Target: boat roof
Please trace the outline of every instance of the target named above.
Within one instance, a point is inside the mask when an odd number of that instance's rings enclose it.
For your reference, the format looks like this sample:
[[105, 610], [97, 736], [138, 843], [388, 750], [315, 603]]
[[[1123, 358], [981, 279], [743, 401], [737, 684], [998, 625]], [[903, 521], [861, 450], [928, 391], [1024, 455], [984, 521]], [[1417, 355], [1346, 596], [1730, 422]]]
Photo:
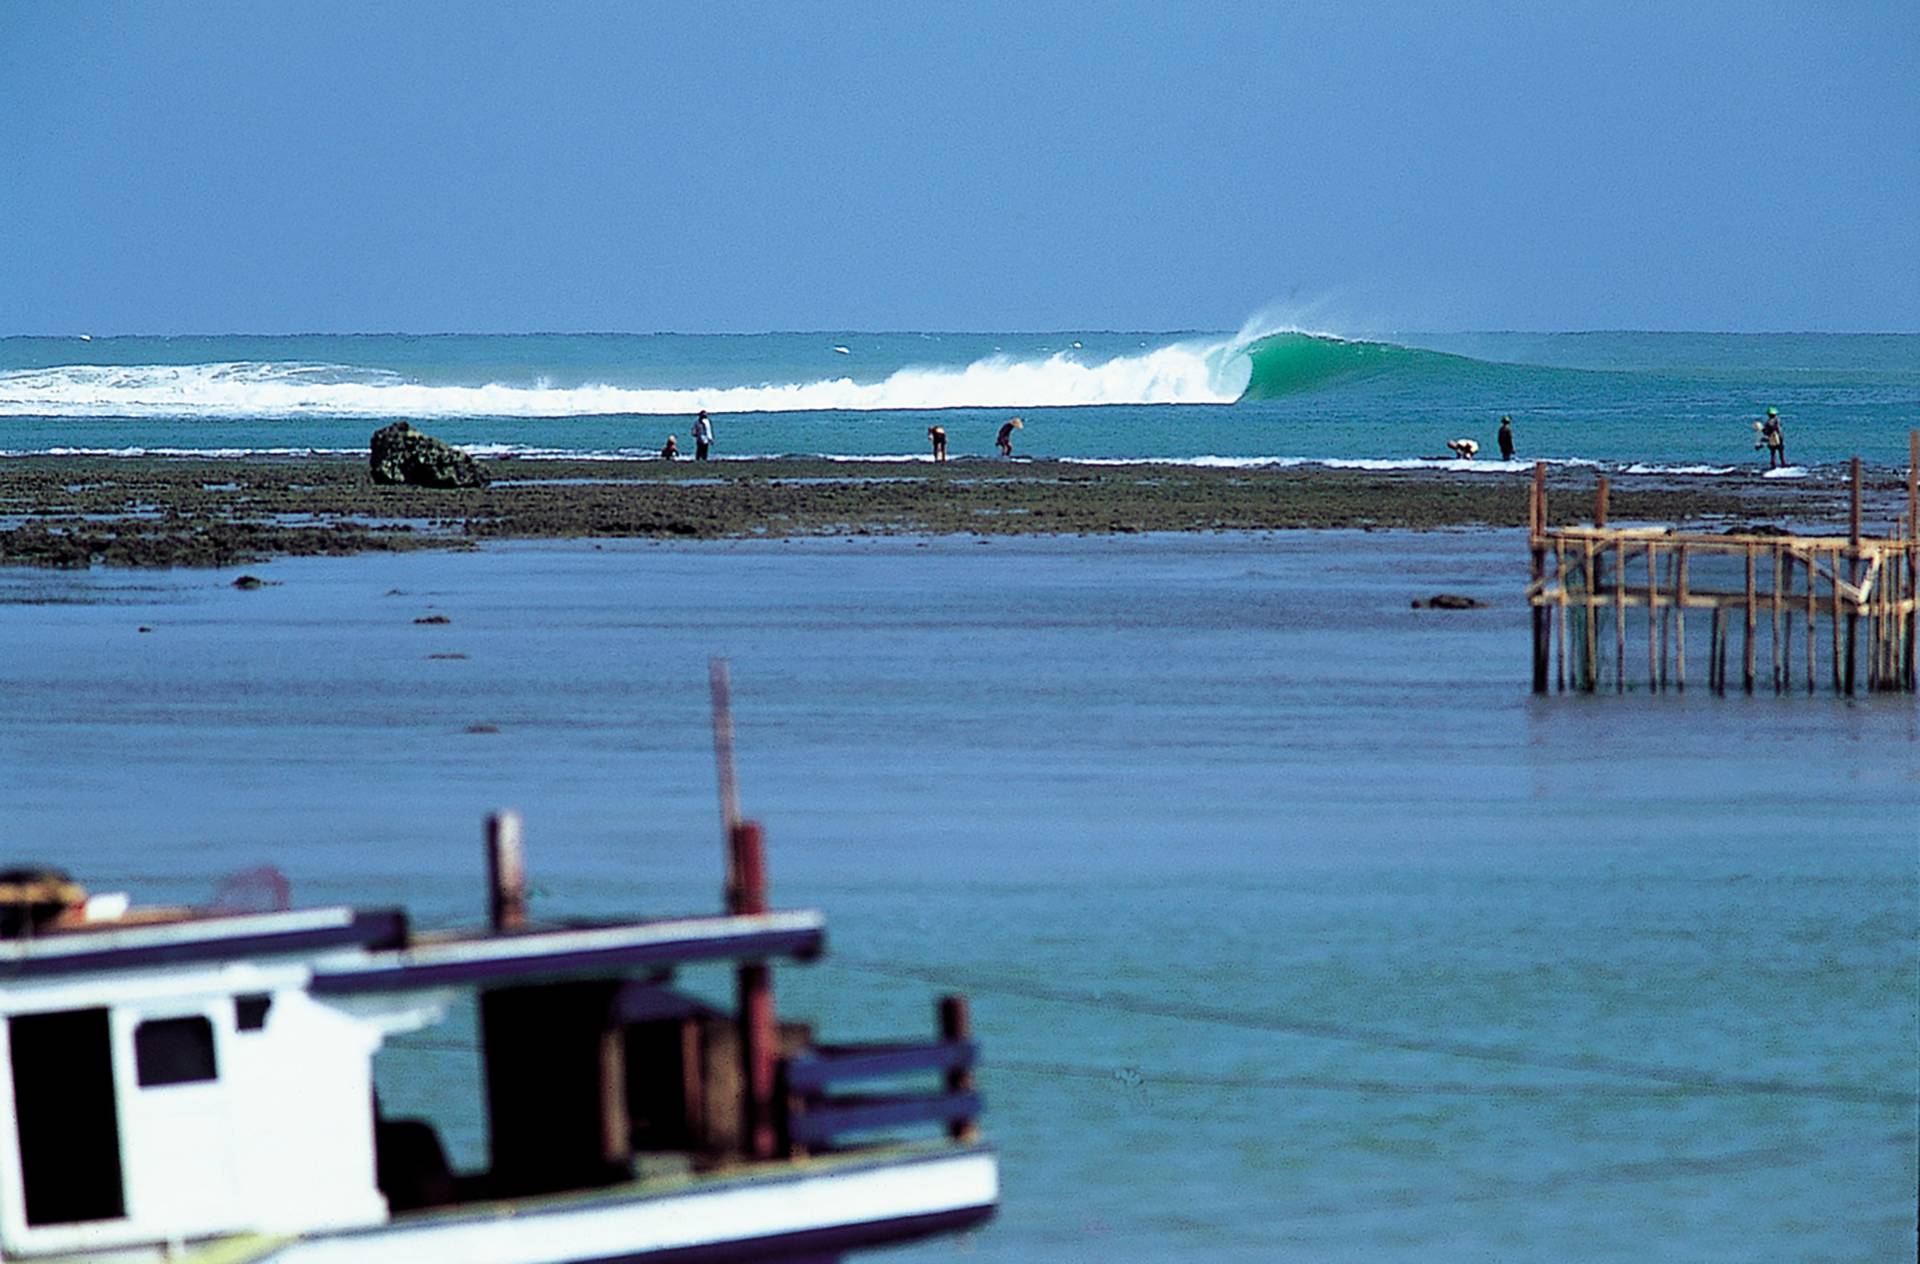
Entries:
[[529, 982], [711, 961], [787, 957], [811, 960], [824, 948], [824, 919], [818, 911], [800, 910], [753, 914], [605, 924], [575, 924], [505, 932], [420, 936], [401, 947], [369, 953], [363, 961], [317, 971], [311, 988], [317, 993], [342, 994], [397, 991], [502, 982]]
[[365, 911], [344, 907], [237, 914], [209, 913], [181, 915], [161, 921], [95, 922], [55, 928], [34, 935], [0, 941], [0, 980], [22, 979], [87, 972], [105, 972], [247, 958], [313, 954], [340, 949], [366, 949], [405, 943], [408, 935], [405, 913], [393, 909]]
[[537, 925], [522, 929], [414, 933], [401, 910], [336, 907], [263, 913], [195, 913], [160, 922], [85, 923], [0, 942], [0, 982], [276, 958], [313, 957], [312, 991], [331, 994], [360, 994], [606, 975], [709, 961], [815, 957], [824, 949], [824, 918], [815, 910], [648, 920]]

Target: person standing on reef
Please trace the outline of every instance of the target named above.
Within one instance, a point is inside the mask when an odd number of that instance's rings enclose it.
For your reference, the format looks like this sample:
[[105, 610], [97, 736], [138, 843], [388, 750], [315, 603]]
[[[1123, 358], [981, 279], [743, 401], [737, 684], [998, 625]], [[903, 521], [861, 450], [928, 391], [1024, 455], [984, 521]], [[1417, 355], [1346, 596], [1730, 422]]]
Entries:
[[677, 443], [677, 437], [670, 434], [660, 453], [661, 459], [668, 460], [676, 460], [679, 454]]
[[1512, 432], [1512, 420], [1510, 416], [1502, 416], [1497, 437], [1502, 461], [1512, 461], [1515, 450]]
[[1784, 450], [1784, 437], [1777, 408], [1769, 407], [1766, 411], [1765, 420], [1758, 425], [1761, 440], [1761, 444], [1755, 446], [1765, 446], [1769, 455], [1769, 468], [1785, 467], [1787, 463]]
[[707, 411], [702, 409], [698, 414], [692, 430], [692, 435], [696, 446], [695, 459], [701, 461], [709, 460], [709, 454], [713, 441], [713, 431]]
[[1005, 457], [1011, 458], [1013, 454], [1012, 445], [1012, 435], [1015, 430], [1023, 429], [1023, 422], [1018, 416], [1006, 422], [1000, 429], [996, 441], [996, 445], [1001, 455]]
[[945, 462], [947, 458], [947, 435], [944, 427], [936, 425], [928, 428], [927, 432], [931, 441], [933, 458], [934, 462]]

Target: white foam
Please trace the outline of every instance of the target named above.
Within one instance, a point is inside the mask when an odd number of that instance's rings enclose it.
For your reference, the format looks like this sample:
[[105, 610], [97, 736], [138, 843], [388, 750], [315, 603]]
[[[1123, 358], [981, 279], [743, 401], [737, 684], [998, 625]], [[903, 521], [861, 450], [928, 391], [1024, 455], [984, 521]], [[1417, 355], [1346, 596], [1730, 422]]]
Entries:
[[1686, 465], [1666, 466], [1650, 463], [1633, 463], [1622, 468], [1621, 473], [1630, 474], [1698, 475], [1707, 476], [1718, 476], [1736, 473], [1737, 467], [1732, 466], [1706, 465]]
[[1065, 351], [1033, 360], [994, 355], [963, 366], [904, 367], [877, 382], [859, 382], [845, 376], [803, 383], [677, 388], [485, 384], [472, 386], [422, 384], [392, 373], [321, 364], [269, 362], [235, 362], [193, 365], [67, 366], [0, 373], [0, 416], [275, 418], [317, 416], [355, 418], [561, 417], [611, 415], [680, 415], [700, 409], [731, 413], [972, 408], [1004, 409], [1127, 404], [1231, 404], [1243, 393], [1251, 368], [1237, 341], [1180, 342], [1138, 353], [1088, 363]]
[[[1317, 466], [1322, 468], [1373, 471], [1420, 471], [1482, 473], [1526, 473], [1534, 462], [1391, 457], [1346, 458], [1287, 455], [1231, 456], [1207, 454], [1194, 456], [1141, 456], [1125, 457], [1039, 456], [1063, 464], [1102, 467], [1163, 466], [1241, 469]], [[228, 459], [262, 456], [363, 456], [366, 449], [305, 446], [203, 447], [132, 445], [120, 447], [57, 446], [39, 449], [0, 449], [0, 456], [169, 457]], [[652, 461], [662, 459], [656, 446], [586, 449], [495, 442], [455, 445], [481, 459], [508, 458], [532, 460]], [[734, 462], [803, 459], [842, 463], [931, 464], [933, 459], [929, 452], [888, 453], [766, 452], [714, 454], [713, 462]], [[1720, 475], [1737, 471], [1737, 467], [1704, 466], [1666, 466], [1638, 463], [1620, 468], [1620, 473], [1646, 475]], [[969, 466], [1019, 468], [1025, 461], [1006, 462], [987, 456], [964, 455], [954, 459]], [[1606, 468], [1605, 463], [1583, 458], [1545, 458], [1542, 463], [1559, 468]], [[1804, 467], [1788, 467], [1762, 473], [1763, 477], [1798, 478], [1810, 474]]]
[[1806, 467], [1792, 466], [1783, 466], [1763, 471], [1760, 477], [1772, 479], [1796, 479], [1808, 477], [1810, 472]]

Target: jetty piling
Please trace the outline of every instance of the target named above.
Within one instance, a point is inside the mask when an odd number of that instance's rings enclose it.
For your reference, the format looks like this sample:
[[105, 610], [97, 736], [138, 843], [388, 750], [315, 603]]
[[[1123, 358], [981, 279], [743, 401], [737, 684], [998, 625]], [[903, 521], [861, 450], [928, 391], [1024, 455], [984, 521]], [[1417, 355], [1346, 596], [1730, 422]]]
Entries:
[[[1916, 692], [1920, 652], [1920, 433], [1910, 433], [1906, 509], [1886, 535], [1867, 535], [1863, 521], [1863, 473], [1857, 456], [1850, 464], [1846, 535], [1798, 536], [1766, 528], [1722, 534], [1611, 524], [1609, 478], [1597, 479], [1591, 525], [1550, 526], [1544, 462], [1535, 464], [1528, 505], [1532, 647], [1531, 674], [1533, 692], [1595, 692], [1610, 682], [1614, 692], [1686, 690], [1688, 660], [1687, 611], [1706, 611], [1708, 688], [1726, 694], [1732, 678], [1731, 647], [1736, 622], [1740, 632], [1739, 686], [1751, 695], [1767, 680], [1777, 696], [1795, 692], [1796, 636], [1801, 637], [1807, 693], [1818, 693], [1818, 662], [1824, 636], [1834, 693], [1849, 697], [1866, 692]], [[1638, 627], [1647, 635], [1644, 680], [1629, 674], [1629, 641]], [[1644, 623], [1627, 614], [1636, 605], [1646, 608]]]

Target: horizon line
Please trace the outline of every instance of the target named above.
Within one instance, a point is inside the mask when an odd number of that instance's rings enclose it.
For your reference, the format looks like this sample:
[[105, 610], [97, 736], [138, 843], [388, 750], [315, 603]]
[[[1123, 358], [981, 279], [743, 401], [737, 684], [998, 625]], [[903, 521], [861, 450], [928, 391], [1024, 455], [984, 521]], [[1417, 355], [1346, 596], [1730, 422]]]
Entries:
[[[859, 329], [845, 328], [738, 330], [562, 330], [357, 330], [114, 332], [12, 332], [0, 334], [0, 341], [25, 340], [109, 341], [124, 339], [313, 338], [525, 338], [558, 337], [609, 338], [644, 337], [723, 338], [861, 336], [1039, 337], [1073, 335], [1180, 337], [1185, 336], [1236, 336], [1239, 330], [1202, 328], [1134, 329], [1088, 327], [1040, 329]], [[1920, 335], [1920, 329], [1696, 329], [1617, 326], [1564, 329], [1476, 328], [1438, 329], [1356, 329], [1340, 334], [1294, 329], [1277, 329], [1268, 334], [1301, 333], [1311, 336], [1362, 338], [1397, 336], [1580, 336], [1649, 334], [1683, 336], [1780, 337], [1900, 337]]]

